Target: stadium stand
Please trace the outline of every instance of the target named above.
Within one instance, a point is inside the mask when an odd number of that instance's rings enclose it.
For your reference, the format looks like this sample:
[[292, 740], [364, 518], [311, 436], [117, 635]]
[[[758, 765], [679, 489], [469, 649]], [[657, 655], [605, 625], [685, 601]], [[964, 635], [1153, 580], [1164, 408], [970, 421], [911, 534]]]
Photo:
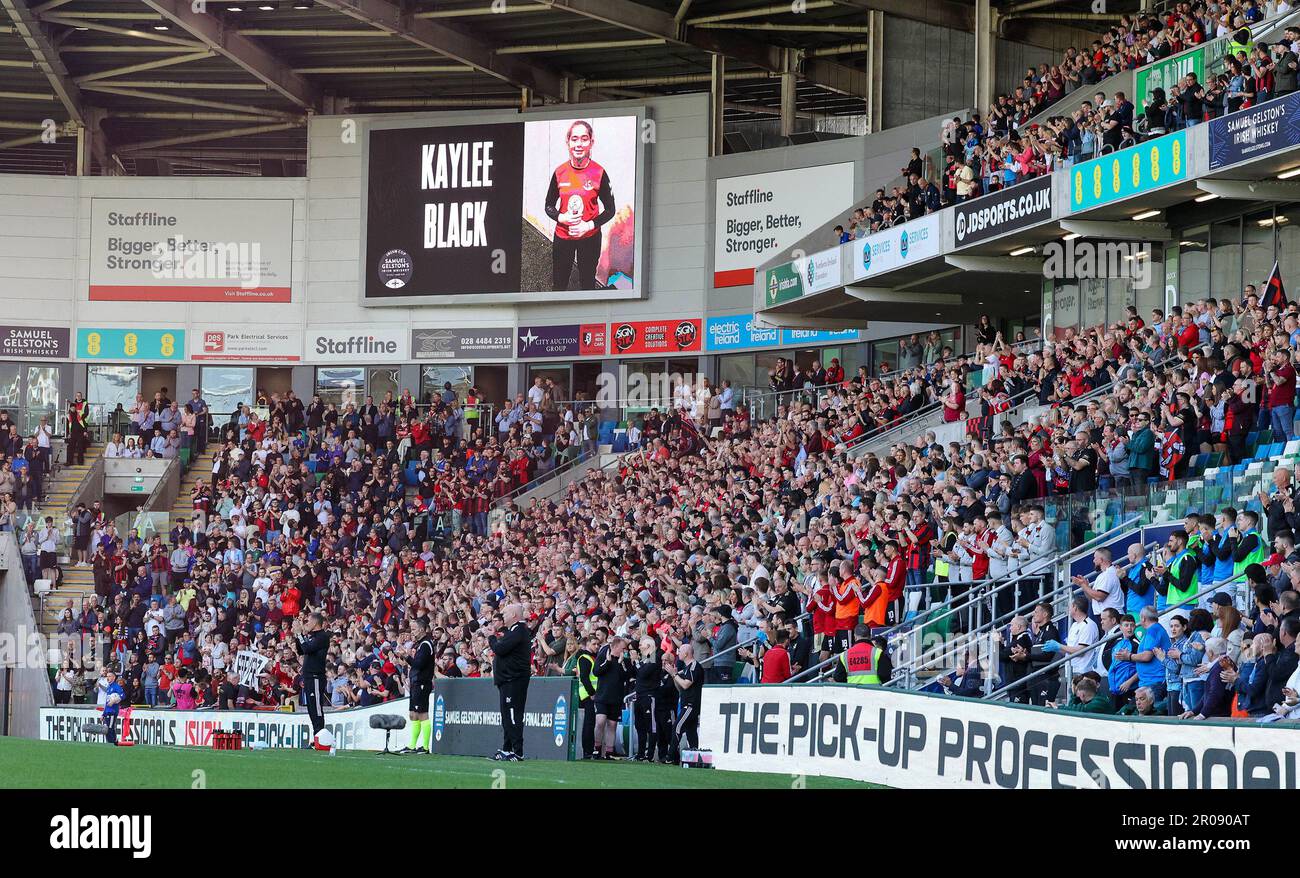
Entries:
[[[443, 676], [480, 676], [494, 606], [518, 600], [541, 625], [535, 675], [570, 673], [589, 637], [650, 638], [667, 653], [691, 642], [714, 679], [775, 682], [810, 670], [837, 651], [825, 638], [858, 613], [899, 642], [943, 621], [965, 635], [944, 645], [945, 656], [972, 647], [999, 622], [1044, 600], [1063, 606], [1080, 589], [1053, 573], [1135, 523], [1181, 521], [1187, 508], [1211, 515], [1231, 505], [1258, 515], [1256, 495], [1272, 473], [1282, 493], [1266, 499], [1270, 509], [1290, 501], [1289, 462], [1300, 456], [1286, 402], [1295, 396], [1294, 371], [1284, 364], [1262, 379], [1262, 362], [1287, 355], [1279, 313], [1224, 300], [1190, 304], [1149, 325], [1139, 316], [1021, 353], [995, 342], [969, 358], [939, 359], [893, 377], [844, 380], [777, 392], [773, 416], [752, 422], [743, 408], [725, 416], [714, 436], [691, 402], [644, 418], [640, 448], [592, 472], [554, 501], [496, 504], [527, 479], [530, 445], [517, 422], [498, 440], [435, 428], [458, 422], [455, 407], [399, 411], [393, 436], [358, 436], [390, 416], [390, 400], [380, 402], [377, 419], [349, 407], [339, 418], [273, 398], [269, 425], [241, 414], [215, 442], [213, 475], [192, 484], [192, 512], [150, 545], [96, 521], [91, 537], [96, 595], [81, 606], [61, 607], [60, 636], [112, 632], [101, 658], [122, 665], [131, 702], [165, 703], [177, 671], [187, 667], [199, 685], [199, 704], [278, 703], [293, 697], [296, 660], [280, 641], [287, 625], [306, 605], [325, 607], [340, 638], [330, 667], [334, 706], [363, 705], [401, 695], [412, 617], [431, 618]], [[965, 413], [964, 383], [978, 369], [981, 413], [962, 420], [987, 429], [943, 446], [930, 434], [864, 454], [857, 449], [874, 429], [907, 426], [926, 403]], [[233, 650], [260, 649], [272, 664], [261, 691], [236, 693], [221, 677]], [[999, 419], [1010, 398], [1028, 394], [1046, 410], [1016, 425]], [[916, 682], [937, 659], [896, 649], [896, 674]], [[1244, 537], [1212, 524], [1202, 552], [1236, 552]], [[1256, 633], [1270, 628], [1269, 600], [1246, 623]], [[1150, 594], [1150, 587], [1125, 578], [1124, 588]], [[1277, 411], [1285, 435], [1264, 427]], [[1009, 579], [1035, 587], [1010, 594]]]
[[[1032, 67], [1013, 92], [1000, 94], [984, 114], [945, 122], [940, 133], [940, 150], [927, 160], [916, 147], [898, 185], [877, 189], [872, 200], [853, 210], [835, 230], [834, 243], [844, 243], [1051, 172], [1057, 168], [1135, 145], [1147, 138], [1194, 125], [1295, 91], [1295, 45], [1300, 28], [1289, 28], [1279, 43], [1257, 47], [1250, 33], [1287, 18], [1293, 10], [1284, 0], [1266, 8], [1252, 1], [1215, 5], [1179, 3], [1162, 15], [1125, 15], [1083, 51], [1070, 46], [1058, 64]], [[1194, 75], [1144, 95], [1105, 92], [1106, 80], [1124, 71], [1137, 70], [1211, 40], [1231, 38], [1218, 73], [1203, 83]], [[1053, 113], [1053, 106], [1084, 87], [1096, 89], [1067, 113]]]
[[[303, 711], [306, 619], [323, 615], [329, 643], [324, 694], [331, 715], [389, 704], [405, 714], [426, 628], [437, 682], [500, 681], [496, 639], [513, 626], [515, 607], [535, 635], [526, 670], [532, 678], [574, 677], [579, 711], [593, 699], [635, 730], [618, 748], [627, 760], [678, 762], [702, 757], [659, 729], [660, 718], [699, 720], [674, 672], [695, 671], [707, 685], [760, 693], [765, 685], [847, 683], [944, 704], [1259, 724], [1300, 720], [1299, 304], [1286, 301], [1288, 172], [1276, 155], [1260, 176], [1255, 214], [1234, 214], [1227, 238], [1217, 193], [1192, 174], [1250, 161], [1245, 155], [1213, 165], [1208, 136], [1181, 134], [1295, 93], [1299, 29], [1257, 44], [1296, 14], [1285, 0], [1169, 4], [1119, 20], [1085, 48], [1036, 65], [981, 112], [943, 123], [936, 148], [913, 148], [902, 182], [854, 204], [844, 196], [817, 218], [836, 222], [832, 268], [800, 254], [792, 235], [709, 288], [703, 252], [614, 267], [650, 239], [629, 207], [615, 210], [603, 166], [571, 161], [574, 134], [596, 140], [593, 122], [562, 120], [564, 162], [544, 181], [546, 221], [523, 209], [522, 255], [506, 293], [522, 297], [538, 275], [535, 299], [459, 300], [496, 280], [471, 282], [436, 309], [465, 307], [466, 330], [446, 327], [407, 291], [415, 258], [391, 241], [369, 254], [355, 235], [385, 218], [399, 187], [370, 192], [364, 173], [382, 173], [378, 133], [403, 128], [369, 120], [364, 153], [330, 131], [311, 133], [318, 170], [304, 198], [315, 224], [299, 265], [317, 284], [334, 284], [301, 315], [302, 294], [284, 289], [292, 340], [228, 360], [295, 373], [228, 412], [133, 373], [130, 404], [82, 398], [112, 333], [124, 334], [119, 360], [201, 375], [207, 340], [138, 358], [141, 329], [94, 327], [144, 313], [121, 300], [90, 296], [90, 315], [64, 328], [68, 372], [54, 383], [79, 389], [63, 418], [11, 404], [39, 380], [16, 370], [11, 394], [0, 400], [0, 531], [13, 531], [50, 655], [55, 705], [168, 711]], [[1072, 220], [1093, 225], [1066, 238], [1120, 238], [1122, 225], [1176, 206], [1188, 212], [1134, 228], [1160, 240], [1167, 282], [1151, 293], [1100, 282], [1101, 305], [1084, 304], [1077, 278], [1067, 316], [1056, 276], [1028, 280], [1027, 315], [972, 310], [969, 295], [917, 292], [915, 304], [888, 299], [921, 284], [970, 282], [958, 259], [897, 287], [870, 247], [845, 266], [836, 247], [932, 215], [926, 252], [896, 235], [889, 258], [918, 264], [966, 248], [969, 266], [1035, 257]], [[952, 220], [964, 202], [1033, 180], [1048, 196], [1025, 227], [992, 230], [963, 244]], [[1076, 165], [1143, 145], [1151, 163], [1114, 161], [1114, 199], [1067, 205]], [[1127, 93], [1116, 79], [1213, 43], [1204, 84], [1185, 74], [1143, 95]], [[310, 321], [335, 308], [376, 307], [367, 285], [396, 300], [373, 325], [321, 329], [317, 352], [344, 343], [346, 354], [313, 360]], [[112, 500], [103, 475], [108, 462], [140, 461], [167, 465], [143, 502]], [[634, 398], [590, 399], [592, 386], [618, 370], [674, 375], [670, 391]], [[655, 226], [656, 246], [689, 246], [706, 225]], [[426, 251], [461, 246], [425, 204]], [[1160, 137], [1179, 138], [1173, 158], [1180, 190], [1158, 181]], [[492, 386], [442, 384], [444, 369], [494, 369]], [[590, 88], [601, 100], [647, 100], [619, 80]], [[835, 313], [866, 302], [892, 309], [893, 322]], [[711, 321], [735, 320], [739, 341], [704, 342]], [[807, 217], [786, 218], [777, 209], [765, 221], [825, 237]], [[200, 299], [169, 302], [195, 337]], [[411, 333], [436, 320], [446, 335], [419, 352]], [[78, 218], [100, 197], [92, 187], [69, 197]], [[724, 160], [719, 108], [706, 157]], [[842, 162], [860, 200], [866, 162]], [[645, 142], [625, 168], [646, 185]], [[726, 167], [709, 168], [699, 184], [718, 193]], [[614, 751], [584, 740], [583, 758], [611, 759]], [[1026, 249], [988, 242], [1031, 230]], [[556, 208], [558, 187], [581, 187], [573, 204]], [[1140, 213], [1135, 199], [1162, 191], [1160, 205]], [[694, 197], [694, 180], [654, 198]], [[518, 165], [534, 162], [520, 125]], [[990, 305], [1019, 291], [988, 286]], [[1104, 218], [1086, 212], [1134, 198]], [[1257, 290], [1260, 259], [1274, 264]], [[236, 662], [257, 658], [251, 680]]]

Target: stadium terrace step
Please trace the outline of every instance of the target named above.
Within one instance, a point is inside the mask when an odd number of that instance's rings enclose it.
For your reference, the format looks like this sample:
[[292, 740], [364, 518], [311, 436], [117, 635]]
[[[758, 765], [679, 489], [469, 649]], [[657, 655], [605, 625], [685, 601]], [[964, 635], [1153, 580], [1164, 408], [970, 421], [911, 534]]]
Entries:
[[49, 516], [55, 518], [56, 523], [61, 523], [66, 516], [66, 509], [80, 484], [102, 453], [102, 446], [92, 446], [86, 450], [86, 463], [82, 464], [60, 466], [54, 476], [46, 485], [46, 494], [38, 511], [39, 520]]
[[187, 518], [193, 514], [193, 509], [190, 492], [195, 481], [203, 480], [208, 472], [210, 473], [214, 454], [210, 450], [191, 458], [187, 469], [182, 475], [178, 492], [173, 504], [168, 511], [171, 516], [183, 515]]
[[[48, 516], [54, 520], [56, 527], [61, 527], [67, 516], [68, 507], [82, 481], [102, 455], [103, 445], [93, 445], [86, 450], [84, 464], [61, 465], [46, 486], [46, 494], [35, 515], [39, 522]], [[83, 602], [94, 595], [93, 571], [89, 568], [75, 568], [69, 563], [61, 563], [62, 574], [59, 586], [46, 595], [44, 609], [38, 619], [42, 632], [48, 636], [55, 633], [61, 612], [71, 600], [75, 612], [79, 613]]]

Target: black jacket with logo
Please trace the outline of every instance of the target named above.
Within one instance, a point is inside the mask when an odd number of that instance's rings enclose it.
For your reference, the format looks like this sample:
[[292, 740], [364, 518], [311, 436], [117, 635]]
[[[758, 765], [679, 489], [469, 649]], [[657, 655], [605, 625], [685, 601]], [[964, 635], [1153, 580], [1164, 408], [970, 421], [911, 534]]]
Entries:
[[519, 621], [500, 635], [494, 634], [488, 638], [488, 644], [495, 657], [493, 664], [493, 680], [497, 686], [531, 677], [531, 660], [533, 632], [525, 622]]

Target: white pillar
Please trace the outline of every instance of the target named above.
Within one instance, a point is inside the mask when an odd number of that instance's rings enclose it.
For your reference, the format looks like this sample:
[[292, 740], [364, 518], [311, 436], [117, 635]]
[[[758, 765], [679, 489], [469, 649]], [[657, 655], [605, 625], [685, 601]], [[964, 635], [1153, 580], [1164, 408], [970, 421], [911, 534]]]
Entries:
[[873, 10], [868, 13], [869, 23], [867, 66], [868, 98], [866, 108], [868, 133], [875, 133], [884, 129], [883, 121], [883, 78], [884, 56], [884, 12], [877, 10]]
[[996, 39], [996, 11], [992, 9], [990, 0], [975, 0], [975, 15], [974, 34], [975, 42], [974, 65], [974, 75], [975, 85], [973, 98], [976, 112], [980, 113], [983, 119], [988, 112], [994, 97], [994, 82], [996, 71], [995, 55]]
[[85, 176], [90, 174], [92, 161], [91, 142], [91, 133], [85, 124], [78, 124], [76, 130], [77, 140], [76, 176]]
[[795, 133], [796, 105], [797, 94], [796, 87], [797, 83], [794, 65], [793, 51], [786, 48], [783, 52], [783, 60], [781, 77], [780, 110], [781, 135], [787, 137]]
[[725, 70], [725, 56], [721, 54], [712, 54], [711, 59], [710, 96], [710, 155], [719, 156], [724, 153]]

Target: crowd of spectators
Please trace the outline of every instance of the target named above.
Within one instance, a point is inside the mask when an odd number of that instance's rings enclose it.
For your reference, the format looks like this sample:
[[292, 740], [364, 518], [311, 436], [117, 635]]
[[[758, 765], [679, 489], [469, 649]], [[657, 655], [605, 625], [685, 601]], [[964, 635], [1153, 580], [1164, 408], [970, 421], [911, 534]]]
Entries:
[[[332, 419], [323, 405], [276, 398], [269, 418], [236, 420], [221, 431], [215, 472], [193, 484], [194, 515], [163, 534], [119, 533], [95, 508], [86, 510], [97, 601], [68, 609], [58, 629], [64, 637], [99, 636], [97, 658], [121, 666], [130, 702], [227, 707], [293, 703], [300, 666], [287, 633], [305, 610], [321, 610], [332, 630], [329, 694], [333, 707], [370, 704], [403, 694], [413, 617], [428, 618], [442, 677], [489, 675], [488, 636], [501, 626], [500, 607], [517, 602], [537, 634], [534, 674], [572, 674], [584, 653], [619, 669], [618, 696], [636, 696], [639, 668], [701, 666], [710, 681], [784, 682], [841, 650], [859, 618], [875, 630], [903, 622], [926, 602], [962, 594], [963, 584], [1046, 568], [1061, 547], [1043, 498], [1180, 477], [1188, 449], [1221, 447], [1228, 460], [1242, 458], [1242, 431], [1274, 422], [1289, 437], [1300, 332], [1296, 307], [1263, 309], [1250, 289], [1243, 302], [1208, 300], [1047, 341], [1040, 349], [1014, 349], [983, 325], [973, 356], [921, 350], [921, 361], [884, 379], [864, 373], [830, 382], [821, 363], [781, 365], [772, 377], [792, 389], [770, 417], [750, 418], [742, 402], [728, 408], [708, 432], [710, 405], [675, 406], [645, 423], [640, 449], [592, 471], [557, 496], [520, 506], [496, 485], [516, 484], [514, 461], [546, 442], [521, 419], [495, 435], [483, 424], [461, 429], [459, 400], [414, 414], [405, 398], [348, 408]], [[1190, 519], [1162, 555], [1130, 557], [1113, 568], [1120, 587], [1088, 579], [1063, 642], [1047, 606], [1007, 630], [1008, 651], [1033, 663], [1052, 660], [1051, 640], [1082, 650], [1105, 630], [1129, 631], [1135, 647], [1109, 649], [1106, 662], [1135, 662], [1136, 685], [1119, 686], [1139, 711], [1171, 710], [1168, 662], [1176, 662], [1179, 691], [1206, 674], [1199, 697], [1179, 696], [1178, 715], [1218, 715], [1228, 687], [1259, 686], [1255, 666], [1272, 681], [1293, 664], [1300, 564], [1292, 528], [1295, 499], [1289, 471], [1280, 468], [1262, 515], [1223, 509], [1219, 520]], [[1170, 609], [1168, 566], [1205, 529], [1210, 544], [1255, 558], [1245, 575], [1260, 578], [1256, 612], [1246, 617], [1254, 666], [1240, 663], [1242, 638], [1223, 613], [1217, 637], [1194, 612], [1163, 640], [1143, 613]], [[978, 367], [979, 423], [990, 427], [943, 447], [930, 435], [865, 454], [848, 453], [859, 437], [965, 385]], [[258, 686], [243, 687], [231, 676], [232, 655], [251, 648], [269, 660]], [[1000, 408], [1019, 396], [1045, 407], [1022, 425], [999, 421]], [[1273, 688], [1289, 705], [1295, 682], [1250, 691], [1257, 709], [1274, 716]], [[982, 670], [976, 661], [948, 680], [953, 691], [976, 691]], [[96, 688], [71, 665], [58, 675], [67, 697]], [[1080, 655], [1076, 682], [1093, 670], [1099, 649]], [[1162, 685], [1142, 666], [1161, 650]], [[388, 417], [394, 433], [371, 434], [364, 428]], [[1076, 705], [1091, 705], [1097, 693], [1076, 690]], [[1255, 556], [1265, 538], [1281, 557]], [[1055, 693], [1026, 691], [1025, 697], [1046, 704]], [[1292, 658], [1269, 660], [1271, 643]]]
[[[1029, 497], [1145, 489], [1185, 476], [1191, 455], [1217, 453], [1224, 464], [1246, 460], [1248, 433], [1270, 429], [1278, 442], [1294, 437], [1295, 370], [1300, 348], [1300, 313], [1295, 305], [1262, 307], [1252, 286], [1241, 300], [1203, 300], [1176, 308], [1167, 316], [1157, 309], [1146, 323], [1131, 308], [1127, 322], [1066, 337], [1048, 346], [1035, 366], [1042, 413], [1017, 426], [1004, 420], [990, 437], [940, 447], [931, 433], [892, 448], [891, 458], [906, 469], [904, 495], [941, 483], [966, 512], [942, 521], [939, 554], [959, 583], [1028, 572], [1043, 554], [1018, 513]], [[1133, 545], [1124, 559], [1112, 559], [1105, 549], [1093, 555], [1097, 578], [1075, 577], [1078, 594], [1064, 632], [1053, 620], [1050, 602], [998, 632], [997, 680], [988, 680], [988, 658], [972, 643], [955, 670], [930, 685], [939, 690], [975, 697], [996, 686], [1010, 685], [1013, 699], [1056, 706], [1058, 676], [1049, 673], [1017, 686], [1018, 681], [1068, 655], [1074, 692], [1061, 706], [1086, 712], [1164, 714], [1191, 719], [1235, 717], [1269, 721], [1300, 718], [1294, 641], [1300, 627], [1300, 553], [1296, 551], [1296, 486], [1293, 468], [1279, 465], [1258, 494], [1258, 508], [1192, 509], [1159, 550]], [[1095, 386], [1105, 390], [1080, 404], [1075, 399]], [[1233, 597], [1239, 589], [1253, 598], [1244, 608]], [[1082, 534], [1071, 527], [1070, 543], [1082, 542]]]
[[[939, 356], [889, 386], [878, 378], [846, 380], [834, 369], [778, 367], [783, 388], [797, 376], [834, 389], [782, 407], [775, 418], [753, 424], [743, 406], [729, 406], [707, 445], [700, 432], [698, 398], [642, 420], [643, 450], [624, 458], [615, 470], [597, 470], [560, 500], [522, 509], [500, 501], [490, 523], [486, 512], [518, 481], [502, 459], [535, 448], [519, 420], [497, 436], [482, 436], [482, 424], [458, 439], [458, 400], [416, 418], [430, 436], [414, 442], [409, 398], [348, 408], [335, 419], [317, 399], [304, 410], [292, 396], [273, 399], [269, 418], [241, 415], [221, 429], [214, 473], [193, 483], [194, 517], [176, 522], [168, 534], [119, 533], [98, 507], [76, 510], [95, 582], [96, 600], [84, 607], [67, 607], [58, 629], [62, 637], [99, 639], [100, 658], [121, 666], [129, 702], [177, 704], [172, 684], [185, 677], [198, 705], [273, 704], [292, 701], [298, 664], [284, 641], [289, 621], [309, 607], [325, 610], [336, 632], [330, 699], [335, 706], [370, 703], [401, 692], [408, 620], [415, 614], [432, 619], [446, 676], [483, 674], [484, 643], [498, 605], [519, 598], [541, 628], [536, 673], [571, 671], [577, 650], [588, 638], [637, 637], [649, 630], [667, 652], [692, 642], [702, 660], [726, 646], [727, 615], [748, 640], [760, 630], [784, 641], [794, 673], [809, 666], [813, 631], [799, 594], [819, 552], [827, 586], [853, 580], [836, 566], [854, 555], [836, 547], [875, 544], [862, 575], [882, 574], [900, 556], [865, 527], [851, 528], [854, 507], [875, 504], [879, 462], [864, 482], [838, 448], [870, 429], [898, 420], [951, 364], [954, 376], [965, 372], [968, 359]], [[262, 650], [269, 661], [260, 690], [242, 692], [228, 674], [233, 651]], [[387, 419], [396, 412], [394, 435], [357, 436], [358, 425]], [[732, 661], [757, 661], [761, 651], [751, 646], [718, 664], [717, 679], [730, 678]]]
[[[1165, 14], [1125, 15], [1083, 51], [1070, 46], [1059, 64], [1042, 63], [1027, 70], [1020, 86], [997, 97], [986, 113], [945, 121], [940, 134], [944, 167], [930, 167], [915, 147], [898, 186], [877, 189], [870, 204], [857, 209], [833, 230], [836, 243], [844, 243], [1006, 187], [1106, 152], [1127, 148], [1148, 137], [1183, 128], [1295, 91], [1300, 63], [1300, 28], [1287, 28], [1282, 39], [1272, 44], [1252, 39], [1251, 27], [1293, 11], [1285, 0], [1263, 4], [1248, 0], [1230, 3], [1180, 3]], [[1035, 122], [1031, 121], [1076, 89], [1093, 87], [1119, 72], [1143, 67], [1218, 37], [1232, 37], [1222, 69], [1201, 82], [1193, 72], [1144, 96], [1097, 90], [1075, 110]]]
[[21, 515], [33, 513], [39, 509], [44, 497], [46, 480], [53, 467], [54, 428], [49, 416], [42, 416], [30, 435], [24, 436], [20, 433], [18, 425], [8, 411], [0, 411], [0, 530], [17, 531], [22, 523]]
[[[1253, 286], [1245, 291], [1249, 306], [1230, 300], [1203, 300], [1174, 307], [1168, 316], [1156, 308], [1145, 322], [1130, 305], [1128, 321], [1079, 333], [1072, 332], [1024, 359], [1024, 368], [998, 363], [998, 375], [980, 389], [989, 428], [963, 448], [953, 448], [960, 466], [973, 466], [973, 471], [1013, 472], [1021, 455], [1043, 495], [1091, 492], [1100, 487], [1143, 490], [1151, 477], [1164, 482], [1184, 476], [1193, 455], [1218, 453], [1223, 464], [1237, 463], [1247, 458], [1246, 438], [1254, 430], [1271, 429], [1277, 442], [1289, 441], [1294, 434], [1295, 346], [1300, 337], [1295, 309], [1259, 308]], [[1020, 393], [1027, 380], [1033, 383], [1042, 412], [1019, 426], [996, 419], [996, 404], [1007, 392]], [[927, 442], [921, 436], [914, 445], [894, 448], [895, 457], [923, 454]], [[1075, 400], [1101, 386], [1111, 391], [1076, 404]]]

